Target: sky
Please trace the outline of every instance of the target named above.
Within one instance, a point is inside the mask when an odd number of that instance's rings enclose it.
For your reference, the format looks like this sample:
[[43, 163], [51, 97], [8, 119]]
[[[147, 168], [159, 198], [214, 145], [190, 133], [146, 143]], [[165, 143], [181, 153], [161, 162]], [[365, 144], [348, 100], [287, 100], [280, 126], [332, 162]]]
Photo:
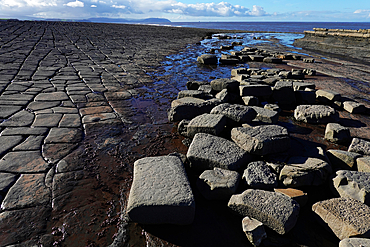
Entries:
[[305, 21], [360, 22], [370, 22], [370, 0], [357, 0], [353, 1], [343, 0], [293, 0], [230, 0], [226, 1], [202, 0], [90, 0], [0, 0], [0, 18], [7, 18], [30, 19], [38, 18], [77, 19], [85, 19], [98, 17], [113, 18], [138, 19], [149, 18], [165, 18], [175, 22], [204, 21]]

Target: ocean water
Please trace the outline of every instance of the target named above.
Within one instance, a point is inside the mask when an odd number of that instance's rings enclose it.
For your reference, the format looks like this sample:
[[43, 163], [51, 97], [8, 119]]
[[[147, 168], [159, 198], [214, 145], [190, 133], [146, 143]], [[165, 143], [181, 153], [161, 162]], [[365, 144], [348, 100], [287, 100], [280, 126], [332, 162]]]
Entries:
[[370, 22], [173, 22], [169, 25], [174, 26], [201, 28], [217, 29], [236, 30], [254, 31], [273, 32], [302, 32], [306, 30], [311, 30], [314, 28], [344, 29], [370, 29]]

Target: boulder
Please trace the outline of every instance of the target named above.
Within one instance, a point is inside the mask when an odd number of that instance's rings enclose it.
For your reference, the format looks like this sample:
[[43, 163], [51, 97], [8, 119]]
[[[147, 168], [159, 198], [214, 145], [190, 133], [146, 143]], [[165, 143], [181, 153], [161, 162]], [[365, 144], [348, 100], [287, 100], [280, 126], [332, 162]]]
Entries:
[[272, 95], [272, 91], [270, 85], [256, 84], [254, 85], [244, 85], [239, 87], [241, 97], [247, 96], [251, 96], [267, 98], [271, 96]]
[[217, 65], [218, 61], [218, 59], [216, 55], [206, 54], [204, 54], [202, 55], [197, 58], [197, 62], [202, 64], [209, 65]]
[[131, 188], [127, 208], [127, 212], [130, 219], [141, 224], [171, 224], [186, 225], [192, 223], [195, 215], [195, 203], [192, 191], [181, 159], [175, 156], [163, 156], [159, 157], [148, 157], [137, 160], [134, 164], [133, 182]]
[[370, 158], [369, 156], [365, 156], [360, 158], [359, 158], [356, 160], [357, 164], [357, 170], [361, 172], [370, 172]]
[[323, 105], [299, 105], [294, 111], [294, 116], [297, 121], [303, 121], [303, 122], [315, 124], [316, 123], [320, 124], [323, 123], [338, 122], [339, 120], [339, 116], [337, 112], [331, 107]]
[[244, 96], [246, 97], [242, 97], [242, 99], [245, 105], [250, 106], [255, 106], [259, 105], [259, 99], [257, 97], [253, 96]]
[[247, 68], [238, 68], [236, 69], [232, 69], [231, 72], [231, 76], [243, 75], [248, 74], [250, 73], [248, 72]]
[[287, 105], [294, 104], [296, 100], [295, 98], [295, 94], [293, 88], [293, 82], [291, 81], [278, 81], [273, 88], [273, 92], [272, 96], [274, 100], [278, 102], [280, 104]]
[[202, 195], [208, 200], [229, 200], [232, 195], [234, 194], [238, 187], [240, 179], [240, 176], [238, 172], [234, 171], [227, 170], [219, 168], [215, 168], [212, 170], [205, 170], [199, 177], [197, 181], [197, 186]]
[[209, 85], [209, 83], [205, 81], [188, 81], [186, 84], [187, 89], [190, 90], [198, 90], [201, 85]]
[[311, 105], [315, 104], [316, 100], [316, 96], [314, 91], [309, 91], [297, 90], [299, 91], [295, 91], [295, 96], [297, 105]]
[[331, 175], [332, 171], [330, 164], [320, 159], [315, 158], [295, 156], [295, 157], [290, 158], [286, 165], [283, 168], [280, 173], [280, 177], [279, 178], [285, 186], [290, 187], [313, 186], [318, 186], [324, 183], [329, 176]]
[[333, 167], [341, 169], [350, 170], [356, 169], [356, 160], [361, 157], [361, 155], [353, 152], [351, 152], [340, 150], [335, 150], [331, 149], [333, 150], [328, 150], [326, 154], [330, 161]]
[[340, 124], [334, 123], [328, 123], [325, 130], [325, 139], [331, 142], [338, 143], [343, 143], [348, 142], [351, 138], [350, 132], [349, 128], [341, 126]]
[[370, 246], [370, 239], [360, 238], [348, 238], [341, 240], [339, 244], [339, 247], [363, 247]]
[[262, 242], [263, 240], [267, 238], [267, 235], [264, 228], [263, 224], [259, 221], [249, 217], [247, 216], [243, 218], [242, 223], [243, 232], [245, 233], [248, 239], [253, 246], [259, 246]]
[[282, 63], [282, 59], [281, 58], [271, 57], [265, 57], [263, 60], [263, 62], [268, 63], [275, 63], [279, 64]]
[[260, 190], [249, 189], [240, 194], [233, 195], [228, 202], [228, 207], [243, 217], [248, 216], [253, 218], [261, 222], [268, 227], [280, 234], [284, 234], [290, 231], [295, 226], [299, 213], [300, 208], [298, 203], [292, 199], [279, 193]]
[[362, 104], [357, 102], [351, 101], [346, 101], [344, 102], [343, 103], [343, 109], [350, 113], [355, 114], [360, 114], [366, 112], [367, 108]]
[[276, 125], [265, 125], [263, 126], [258, 126], [250, 128], [245, 128], [241, 127], [233, 128], [231, 132], [231, 139], [238, 145], [249, 153], [262, 156], [274, 153], [278, 153], [287, 151], [290, 147], [290, 139], [287, 130], [283, 127]]
[[187, 97], [191, 97], [203, 99], [209, 99], [213, 97], [212, 95], [208, 94], [203, 91], [197, 90], [183, 90], [178, 93], [178, 95], [177, 99], [179, 99]]
[[333, 91], [327, 90], [323, 90], [321, 89], [316, 91], [316, 98], [321, 102], [325, 104], [329, 104], [335, 101], [340, 101], [341, 99], [341, 95], [338, 93]]
[[341, 197], [346, 198], [351, 198], [359, 201], [368, 205], [370, 205], [370, 173], [354, 171], [340, 170], [336, 172], [336, 176], [333, 180], [334, 187], [338, 192]]
[[214, 91], [219, 92], [223, 90], [223, 89], [227, 89], [230, 92], [238, 92], [239, 85], [240, 83], [234, 79], [220, 78], [221, 79], [216, 79], [211, 81], [211, 86]]
[[365, 155], [370, 155], [370, 142], [359, 138], [353, 138], [351, 143], [348, 149], [349, 152], [353, 152]]
[[245, 123], [250, 123], [257, 115], [256, 111], [251, 107], [246, 106], [237, 104], [233, 104], [226, 103], [218, 105], [211, 110], [211, 114], [221, 114], [225, 116], [235, 122], [240, 124]]
[[178, 129], [178, 133], [183, 136], [187, 137], [187, 125], [189, 124], [190, 120], [184, 119], [180, 121], [177, 128]]
[[219, 99], [221, 102], [226, 103], [230, 101], [231, 96], [227, 89], [223, 89], [222, 91], [218, 92], [215, 96], [215, 98]]
[[312, 210], [326, 223], [336, 236], [341, 240], [351, 237], [362, 237], [366, 238], [370, 237], [370, 223], [369, 219], [370, 211], [370, 207], [356, 200], [348, 198], [334, 198], [329, 200], [321, 201], [316, 203], [312, 206]]
[[234, 143], [226, 139], [208, 134], [203, 133], [199, 133], [195, 135], [195, 136], [188, 150], [187, 154], [187, 158], [189, 159], [191, 167], [198, 170], [208, 170], [212, 169], [216, 167], [224, 169], [233, 170], [237, 170], [250, 162], [252, 158], [250, 155]]
[[278, 122], [279, 114], [279, 113], [280, 112], [269, 109], [261, 107], [255, 106], [251, 106], [257, 113], [255, 120], [265, 123], [271, 124], [275, 124]]
[[293, 87], [294, 91], [302, 91], [300, 90], [304, 91], [307, 88], [314, 90], [315, 88], [315, 83], [309, 82], [298, 81], [294, 81], [293, 83]]
[[226, 125], [227, 119], [224, 115], [218, 114], [210, 114], [206, 113], [193, 118], [187, 125], [187, 137], [193, 138], [195, 134], [200, 133], [206, 133], [218, 136], [223, 130]]
[[291, 198], [299, 203], [300, 207], [302, 207], [306, 205], [308, 201], [308, 197], [307, 193], [306, 193], [301, 190], [296, 189], [292, 188], [275, 188], [274, 191], [278, 193], [281, 193]]
[[248, 164], [247, 168], [245, 169], [242, 177], [251, 188], [256, 189], [264, 189], [266, 190], [274, 188], [278, 186], [277, 176], [267, 164], [263, 161], [256, 161]]

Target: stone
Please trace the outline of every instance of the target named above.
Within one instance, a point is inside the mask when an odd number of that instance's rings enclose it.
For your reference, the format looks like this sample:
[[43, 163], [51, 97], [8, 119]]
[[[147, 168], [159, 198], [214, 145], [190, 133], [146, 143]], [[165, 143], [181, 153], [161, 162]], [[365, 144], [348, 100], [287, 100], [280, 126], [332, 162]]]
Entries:
[[325, 139], [335, 143], [344, 143], [348, 142], [351, 138], [350, 132], [349, 128], [341, 126], [340, 124], [334, 123], [328, 123], [325, 130]]
[[247, 216], [255, 219], [261, 222], [268, 227], [280, 234], [284, 234], [290, 231], [295, 225], [297, 221], [300, 207], [297, 202], [287, 196], [274, 192], [259, 190], [249, 189], [240, 194], [233, 195], [228, 202], [228, 207], [243, 217]]
[[249, 55], [249, 56], [252, 61], [259, 62], [263, 62], [264, 56], [258, 55]]
[[315, 61], [315, 59], [313, 58], [303, 58], [303, 62], [308, 63], [314, 63]]
[[16, 175], [9, 173], [0, 173], [0, 193], [1, 195], [5, 195], [6, 193], [13, 184], [17, 181], [18, 177], [18, 175]]
[[359, 201], [365, 204], [370, 205], [370, 173], [354, 171], [340, 170], [336, 172], [336, 176], [333, 180], [334, 187], [342, 198], [351, 198]]
[[186, 84], [187, 89], [190, 90], [199, 90], [199, 87], [202, 85], [209, 85], [209, 83], [205, 81], [188, 81]]
[[130, 92], [126, 91], [118, 91], [116, 92], [105, 92], [104, 95], [108, 101], [112, 101], [121, 100], [131, 99], [132, 98], [132, 94]]
[[225, 116], [235, 122], [241, 124], [246, 123], [250, 123], [257, 116], [256, 111], [252, 108], [247, 106], [236, 104], [223, 103], [215, 107], [211, 110], [211, 114], [221, 114]]
[[216, 167], [224, 169], [233, 170], [237, 170], [247, 164], [251, 161], [251, 156], [246, 152], [234, 143], [226, 139], [208, 134], [203, 133], [199, 133], [195, 135], [195, 136], [187, 152], [187, 157], [190, 162], [190, 166], [195, 169], [200, 170], [208, 170], [212, 169]]
[[269, 85], [257, 84], [255, 85], [247, 85], [239, 86], [240, 94], [241, 97], [248, 96], [252, 96], [266, 98], [270, 97], [272, 95], [272, 91], [270, 86]]
[[45, 135], [49, 130], [48, 128], [44, 127], [7, 127], [1, 132], [1, 136], [8, 136], [25, 135]]
[[202, 55], [197, 58], [197, 62], [202, 64], [209, 65], [217, 65], [218, 61], [218, 59], [216, 55], [206, 54], [204, 54]]
[[188, 123], [189, 125], [190, 120], [189, 120], [183, 119], [185, 120], [181, 120], [178, 125], [177, 130], [178, 128], [178, 133], [183, 136], [187, 137], [188, 133], [187, 128]]
[[80, 115], [82, 116], [98, 114], [105, 113], [109, 113], [113, 111], [111, 107], [109, 106], [99, 106], [95, 107], [91, 107], [81, 108], [79, 111]]
[[77, 108], [64, 106], [62, 107], [54, 107], [52, 108], [53, 112], [53, 113], [68, 114], [78, 114], [79, 112]]
[[299, 105], [294, 111], [294, 116], [297, 121], [301, 121], [312, 124], [316, 124], [329, 123], [334, 122], [334, 123], [339, 121], [339, 116], [337, 112], [332, 107], [323, 105]]
[[251, 128], [245, 128], [241, 127], [233, 128], [231, 132], [231, 139], [239, 146], [251, 154], [260, 155], [262, 156], [270, 154], [283, 152], [287, 151], [290, 147], [290, 139], [287, 130], [283, 127], [276, 125], [266, 125], [262, 126], [258, 126]]
[[186, 97], [191, 97], [203, 99], [207, 99], [212, 98], [212, 95], [211, 95], [199, 90], [183, 90], [178, 93], [177, 99], [183, 98]]
[[235, 68], [237, 69], [232, 69], [231, 72], [231, 76], [233, 77], [239, 75], [244, 75], [249, 74], [249, 72], [247, 68]]
[[13, 151], [23, 151], [40, 150], [41, 148], [41, 146], [45, 137], [44, 136], [40, 136], [30, 135], [25, 141], [13, 148]]
[[137, 160], [134, 164], [133, 182], [131, 188], [127, 208], [127, 214], [132, 221], [142, 224], [168, 224], [187, 225], [193, 222], [195, 214], [195, 203], [193, 194], [181, 159], [175, 156], [163, 156], [159, 157], [148, 157]]
[[37, 114], [35, 120], [32, 125], [34, 127], [57, 127], [62, 117], [62, 114], [56, 114], [52, 113], [54, 114]]
[[241, 83], [233, 79], [222, 78], [218, 79], [212, 80], [210, 84], [213, 90], [219, 92], [223, 90], [223, 89], [227, 89], [229, 93], [230, 92], [238, 92], [239, 84]]
[[193, 138], [195, 134], [200, 133], [206, 133], [218, 136], [224, 129], [226, 125], [227, 119], [224, 115], [218, 114], [210, 114], [206, 113], [193, 118], [187, 125], [187, 136], [191, 138]]
[[267, 238], [267, 235], [264, 228], [263, 224], [259, 221], [249, 217], [247, 216], [243, 218], [242, 223], [243, 232], [245, 233], [248, 239], [253, 246], [259, 246], [262, 242], [263, 240]]
[[21, 142], [23, 138], [20, 136], [0, 136], [0, 156], [2, 156], [8, 151]]
[[311, 105], [315, 104], [316, 100], [316, 95], [314, 91], [308, 91], [299, 90], [295, 91], [296, 104], [299, 105]]
[[306, 205], [308, 201], [308, 195], [301, 190], [296, 189], [292, 188], [274, 188], [274, 191], [278, 193], [281, 193], [291, 198], [299, 203], [300, 207], [302, 207]]
[[310, 89], [315, 90], [315, 83], [311, 82], [297, 81], [293, 81], [293, 87], [294, 91], [303, 91], [307, 88]]
[[357, 164], [357, 170], [361, 172], [370, 172], [370, 157], [368, 156], [364, 156], [366, 157], [357, 158], [356, 162]]
[[222, 91], [218, 92], [215, 96], [215, 98], [219, 99], [221, 102], [225, 103], [229, 102], [232, 97], [230, 93], [226, 90], [228, 89], [223, 89]]
[[10, 189], [6, 195], [1, 205], [1, 210], [12, 210], [33, 207], [42, 205], [47, 206], [51, 199], [51, 191], [45, 185], [45, 174], [22, 174], [16, 182]]
[[351, 238], [347, 238], [340, 241], [339, 246], [340, 247], [363, 247], [370, 246], [370, 239], [361, 238], [357, 238], [353, 237]]
[[81, 141], [82, 139], [82, 134], [81, 130], [74, 128], [51, 128], [51, 129], [48, 135], [45, 139], [44, 143], [46, 144], [57, 143], [76, 143]]
[[316, 203], [312, 206], [312, 210], [326, 223], [336, 236], [341, 240], [346, 238], [355, 237], [370, 238], [370, 223], [369, 219], [370, 211], [370, 207], [356, 200], [347, 198], [334, 198], [329, 200], [321, 201]]
[[20, 111], [15, 114], [8, 119], [4, 121], [0, 124], [0, 126], [7, 127], [19, 127], [30, 126], [32, 123], [34, 119], [35, 115], [25, 110], [21, 110], [23, 111]]
[[265, 57], [263, 60], [264, 63], [278, 63], [278, 64], [282, 63], [282, 59], [281, 58], [271, 57]]
[[292, 77], [292, 72], [290, 71], [283, 71], [279, 72], [279, 77], [285, 79], [291, 79]]
[[323, 90], [321, 89], [316, 91], [316, 98], [321, 102], [325, 104], [328, 104], [335, 101], [340, 101], [341, 99], [341, 95], [338, 93], [333, 91], [327, 90]]
[[58, 162], [59, 160], [67, 155], [73, 151], [78, 145], [78, 143], [57, 143], [53, 144], [44, 144], [42, 147], [42, 155], [48, 162], [53, 163]]
[[87, 115], [82, 118], [82, 123], [85, 124], [93, 123], [103, 121], [116, 119], [117, 117], [115, 113], [99, 113], [97, 114]]
[[273, 88], [273, 92], [272, 95], [273, 99], [279, 103], [279, 104], [288, 105], [294, 104], [296, 102], [295, 95], [293, 88], [293, 82], [291, 81], [278, 81]]
[[344, 101], [343, 104], [343, 109], [349, 112], [349, 113], [356, 114], [360, 114], [366, 112], [367, 108], [362, 104], [357, 102], [351, 101]]
[[40, 102], [34, 102], [36, 101], [29, 103], [28, 107], [26, 108], [32, 111], [36, 111], [40, 110], [49, 109], [60, 105], [61, 103], [60, 101], [56, 101]]
[[85, 95], [69, 95], [69, 96], [71, 100], [74, 104], [80, 103], [84, 103], [87, 102], [87, 99]]
[[39, 94], [35, 97], [35, 101], [58, 101], [69, 100], [69, 99], [68, 95], [64, 92], [62, 92], [58, 91], [58, 92], [45, 93], [41, 93]]
[[370, 142], [359, 138], [353, 138], [351, 143], [348, 149], [349, 152], [353, 152], [365, 155], [370, 155]]
[[356, 163], [357, 158], [361, 158], [361, 155], [353, 152], [351, 152], [340, 150], [336, 150], [330, 149], [332, 150], [327, 150], [327, 156], [329, 159], [333, 167], [340, 169], [353, 170], [357, 168]]
[[257, 106], [259, 105], [259, 101], [258, 97], [252, 96], [244, 96], [246, 97], [242, 97], [242, 99], [245, 105], [250, 106]]
[[0, 105], [0, 118], [2, 118], [4, 119], [9, 117], [15, 113], [21, 110], [22, 107], [20, 106], [4, 105]]
[[238, 172], [234, 171], [227, 170], [219, 168], [215, 168], [212, 170], [205, 170], [199, 177], [197, 181], [197, 187], [203, 196], [208, 200], [229, 200], [231, 196], [235, 193], [238, 187], [240, 179], [240, 176]]
[[251, 106], [257, 113], [255, 120], [265, 123], [272, 124], [276, 124], [278, 121], [279, 116], [279, 112], [277, 111], [276, 111], [262, 107], [255, 106]]
[[274, 188], [278, 186], [278, 183], [277, 176], [264, 161], [256, 161], [248, 164], [247, 168], [245, 169], [242, 177], [251, 188], [255, 189], [259, 189], [270, 190], [268, 189]]
[[39, 151], [19, 151], [15, 152], [8, 152], [0, 161], [0, 172], [23, 173], [38, 173], [47, 171], [50, 166], [42, 157]]
[[309, 69], [304, 69], [303, 72], [305, 75], [314, 76], [316, 75], [316, 70], [312, 69], [307, 68]]
[[79, 114], [64, 114], [59, 123], [59, 126], [57, 127], [64, 128], [71, 128], [75, 127], [76, 128], [81, 127], [82, 123], [81, 124], [81, 119]]
[[290, 187], [313, 186], [318, 186], [323, 184], [332, 173], [332, 169], [330, 164], [320, 159], [315, 158], [295, 156], [295, 157], [290, 158], [286, 165], [283, 168], [280, 173], [279, 179], [285, 186]]

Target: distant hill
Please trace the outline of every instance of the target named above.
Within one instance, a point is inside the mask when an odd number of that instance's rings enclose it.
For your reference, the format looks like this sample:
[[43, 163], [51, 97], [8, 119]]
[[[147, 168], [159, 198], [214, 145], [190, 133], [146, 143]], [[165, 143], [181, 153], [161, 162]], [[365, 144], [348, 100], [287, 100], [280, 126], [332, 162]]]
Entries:
[[113, 18], [90, 18], [86, 20], [93, 22], [108, 23], [170, 23], [171, 21], [167, 19], [161, 18], [155, 18], [137, 19], [131, 19]]

